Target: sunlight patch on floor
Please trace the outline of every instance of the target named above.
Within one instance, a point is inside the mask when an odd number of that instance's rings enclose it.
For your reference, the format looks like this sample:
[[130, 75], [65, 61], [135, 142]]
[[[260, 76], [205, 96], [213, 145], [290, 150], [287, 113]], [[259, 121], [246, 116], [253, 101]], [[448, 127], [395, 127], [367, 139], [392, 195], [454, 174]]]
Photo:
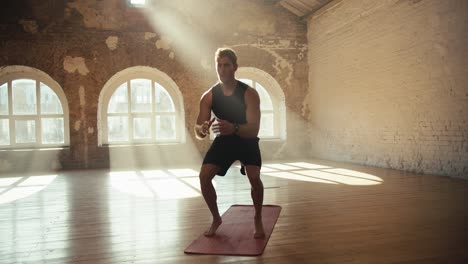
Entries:
[[45, 188], [54, 181], [57, 175], [42, 175], [40, 176], [30, 176], [18, 177], [0, 178], [0, 196], [0, 204], [8, 203], [16, 200], [24, 198], [36, 193]]
[[[165, 170], [153, 170], [131, 171], [115, 171], [109, 173], [111, 186], [120, 191], [140, 197], [153, 197], [159, 199], [176, 199], [189, 198], [201, 196], [201, 192], [198, 174], [198, 172], [192, 169], [167, 169]], [[216, 188], [216, 184], [213, 180], [213, 184]]]
[[[119, 191], [140, 197], [146, 197], [160, 199], [177, 199], [197, 197], [201, 196], [201, 190], [198, 176], [199, 172], [188, 168], [182, 169], [146, 170], [114, 171], [109, 173], [111, 185]], [[336, 168], [329, 166], [304, 162], [295, 162], [291, 163], [279, 163], [263, 164], [261, 171], [262, 175], [290, 180], [318, 183], [333, 184], [357, 185], [361, 186], [381, 184], [383, 180], [377, 176], [357, 171], [341, 168]], [[241, 167], [235, 164], [235, 173], [240, 173], [237, 169]], [[212, 184], [216, 187], [215, 180]]]
[[304, 162], [297, 162], [291, 163], [280, 164], [276, 163], [272, 164], [264, 164], [261, 171], [263, 175], [292, 180], [323, 183], [332, 184], [361, 185], [375, 185], [380, 184], [384, 181], [379, 177], [373, 175], [357, 171], [340, 168], [335, 168], [328, 166]]
[[269, 172], [263, 174], [265, 175], [280, 178], [292, 180], [304, 181], [309, 182], [325, 183], [330, 184], [338, 184], [338, 183], [331, 181], [330, 181], [323, 179], [311, 177], [303, 176], [297, 174], [292, 172]]

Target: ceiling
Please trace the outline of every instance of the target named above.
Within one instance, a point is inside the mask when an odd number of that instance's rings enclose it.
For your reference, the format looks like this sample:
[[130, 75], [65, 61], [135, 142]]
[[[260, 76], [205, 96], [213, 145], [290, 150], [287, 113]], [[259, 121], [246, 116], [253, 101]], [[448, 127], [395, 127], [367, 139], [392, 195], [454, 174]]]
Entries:
[[307, 17], [315, 12], [319, 9], [333, 0], [275, 0], [275, 2], [279, 4], [286, 9], [296, 15], [302, 18], [303, 18]]

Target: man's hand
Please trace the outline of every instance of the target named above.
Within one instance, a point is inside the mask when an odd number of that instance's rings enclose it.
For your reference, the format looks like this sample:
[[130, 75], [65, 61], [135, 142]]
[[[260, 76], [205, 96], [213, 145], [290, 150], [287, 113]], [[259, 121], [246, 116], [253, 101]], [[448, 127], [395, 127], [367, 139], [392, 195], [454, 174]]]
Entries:
[[219, 119], [217, 117], [217, 123], [213, 124], [213, 132], [217, 134], [224, 135], [231, 135], [235, 133], [236, 129], [234, 124], [229, 122], [225, 120]]
[[215, 119], [216, 118], [211, 118], [213, 119], [205, 121], [201, 124], [203, 125], [197, 125], [198, 134], [202, 137], [204, 138], [205, 137], [209, 134], [209, 130], [211, 126]]

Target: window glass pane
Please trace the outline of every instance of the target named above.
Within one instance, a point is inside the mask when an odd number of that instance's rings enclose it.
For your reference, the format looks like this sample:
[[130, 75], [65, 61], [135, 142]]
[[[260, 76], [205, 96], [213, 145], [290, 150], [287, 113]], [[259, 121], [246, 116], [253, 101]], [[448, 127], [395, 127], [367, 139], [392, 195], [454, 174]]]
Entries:
[[152, 107], [151, 84], [151, 80], [143, 79], [135, 79], [130, 81], [131, 91], [131, 108], [132, 112], [152, 112]]
[[147, 0], [130, 0], [130, 3], [134, 5], [145, 5], [146, 1]]
[[109, 102], [108, 109], [108, 113], [128, 113], [128, 97], [127, 82], [125, 82], [117, 88], [115, 92], [113, 94]]
[[9, 120], [7, 119], [0, 119], [0, 145], [9, 145], [10, 143], [9, 123]]
[[8, 115], [8, 94], [7, 83], [6, 83], [0, 86], [0, 115]]
[[128, 117], [126, 116], [119, 116], [115, 117], [108, 117], [108, 140], [109, 142], [116, 141], [128, 141]]
[[51, 88], [46, 85], [42, 83], [40, 83], [40, 93], [41, 113], [44, 114], [63, 114], [63, 111], [61, 103], [57, 95]]
[[139, 117], [133, 119], [133, 135], [134, 139], [150, 139], [151, 137], [151, 118], [149, 117]]
[[260, 126], [259, 137], [269, 137], [274, 136], [274, 122], [273, 113], [261, 113], [261, 121]]
[[251, 87], [253, 87], [253, 83], [252, 80], [248, 79], [240, 79], [238, 80], [250, 86]]
[[260, 99], [260, 109], [263, 110], [273, 110], [272, 102], [270, 97], [268, 93], [264, 87], [258, 83], [256, 83], [256, 89], [259, 95]]
[[156, 111], [159, 112], [174, 112], [175, 110], [174, 104], [169, 94], [160, 84], [156, 83], [155, 82], [156, 98]]
[[62, 118], [42, 118], [42, 143], [45, 144], [57, 144], [64, 143], [64, 119]]
[[156, 139], [161, 140], [175, 140], [176, 138], [176, 131], [175, 126], [176, 128], [175, 116], [170, 115], [166, 116], [158, 116], [160, 115], [156, 116]]
[[28, 79], [20, 79], [12, 81], [12, 92], [13, 110], [13, 114], [19, 115], [23, 115], [36, 114], [36, 81]]
[[33, 120], [16, 120], [15, 123], [15, 129], [16, 143], [34, 143], [36, 142], [35, 133], [36, 128], [35, 127], [35, 121]]

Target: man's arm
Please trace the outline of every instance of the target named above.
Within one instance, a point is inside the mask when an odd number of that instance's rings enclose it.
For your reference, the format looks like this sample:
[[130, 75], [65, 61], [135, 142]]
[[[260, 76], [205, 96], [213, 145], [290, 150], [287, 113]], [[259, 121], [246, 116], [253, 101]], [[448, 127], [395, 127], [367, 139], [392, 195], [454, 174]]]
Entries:
[[210, 121], [211, 115], [212, 96], [211, 89], [209, 91], [205, 92], [200, 100], [199, 112], [194, 130], [196, 138], [201, 140], [205, 138], [209, 133], [209, 129], [211, 125], [214, 120]]
[[246, 108], [246, 114], [247, 124], [240, 124], [237, 134], [243, 138], [254, 138], [258, 136], [260, 125], [260, 119], [261, 115], [260, 110], [260, 101], [258, 93], [255, 89], [249, 87], [246, 91], [244, 96], [245, 100]]

